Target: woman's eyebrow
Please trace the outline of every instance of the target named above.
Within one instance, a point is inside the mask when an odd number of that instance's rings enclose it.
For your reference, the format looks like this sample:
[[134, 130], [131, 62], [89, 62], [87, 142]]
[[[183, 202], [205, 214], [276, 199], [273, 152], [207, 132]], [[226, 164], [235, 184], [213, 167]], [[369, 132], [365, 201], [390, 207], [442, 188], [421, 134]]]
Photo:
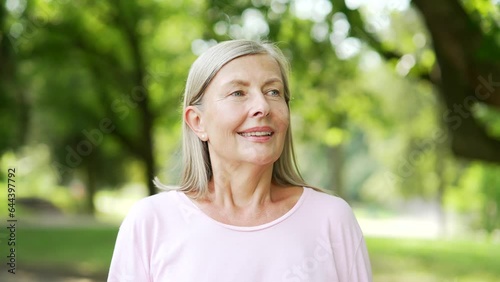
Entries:
[[230, 81], [223, 84], [223, 85], [234, 86], [249, 86], [250, 84], [249, 82], [239, 79], [234, 79]]
[[[240, 79], [234, 79], [222, 84], [224, 85], [221, 86], [243, 86], [248, 87], [250, 84], [250, 82]], [[279, 83], [283, 84], [283, 83], [282, 79], [275, 77], [265, 80], [264, 85], [267, 85], [275, 83]]]
[[279, 83], [283, 84], [283, 83], [282, 79], [278, 78], [269, 78], [271, 79], [267, 79], [264, 84], [265, 85], [271, 84], [274, 83]]

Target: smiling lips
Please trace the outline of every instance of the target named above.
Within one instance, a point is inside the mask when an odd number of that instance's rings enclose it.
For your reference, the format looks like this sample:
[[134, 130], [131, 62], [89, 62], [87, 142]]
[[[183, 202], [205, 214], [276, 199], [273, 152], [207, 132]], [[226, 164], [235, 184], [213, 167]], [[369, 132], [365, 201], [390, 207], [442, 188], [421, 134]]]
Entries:
[[246, 130], [242, 132], [238, 132], [238, 134], [244, 137], [269, 137], [273, 135], [274, 133], [274, 131], [269, 127], [255, 127]]
[[249, 136], [259, 136], [257, 137], [264, 136], [271, 136], [272, 134], [272, 132], [245, 132], [243, 133], [238, 133], [242, 136], [248, 137]]

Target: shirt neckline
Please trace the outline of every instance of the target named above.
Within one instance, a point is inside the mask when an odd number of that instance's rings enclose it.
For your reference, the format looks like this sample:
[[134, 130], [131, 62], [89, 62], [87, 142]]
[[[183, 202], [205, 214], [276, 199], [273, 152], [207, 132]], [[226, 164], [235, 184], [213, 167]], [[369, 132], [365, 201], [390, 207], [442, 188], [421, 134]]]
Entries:
[[176, 191], [180, 199], [196, 209], [203, 217], [216, 224], [225, 228], [237, 231], [256, 231], [265, 229], [273, 226], [278, 224], [288, 218], [297, 210], [298, 210], [309, 194], [312, 188], [304, 187], [302, 193], [297, 201], [291, 209], [281, 216], [269, 222], [263, 224], [252, 226], [239, 226], [228, 224], [223, 223], [211, 217], [201, 210], [184, 192], [180, 191]]

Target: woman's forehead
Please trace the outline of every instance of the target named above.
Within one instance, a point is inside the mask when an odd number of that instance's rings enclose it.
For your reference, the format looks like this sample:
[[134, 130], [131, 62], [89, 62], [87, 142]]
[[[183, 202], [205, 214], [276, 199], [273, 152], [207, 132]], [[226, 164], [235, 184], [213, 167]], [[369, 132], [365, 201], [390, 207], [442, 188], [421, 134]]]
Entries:
[[251, 78], [261, 77], [272, 82], [282, 82], [282, 76], [281, 69], [277, 61], [271, 56], [267, 54], [258, 54], [254, 55], [246, 55], [232, 60], [225, 65], [218, 71], [213, 80], [217, 80], [221, 84], [247, 84]]

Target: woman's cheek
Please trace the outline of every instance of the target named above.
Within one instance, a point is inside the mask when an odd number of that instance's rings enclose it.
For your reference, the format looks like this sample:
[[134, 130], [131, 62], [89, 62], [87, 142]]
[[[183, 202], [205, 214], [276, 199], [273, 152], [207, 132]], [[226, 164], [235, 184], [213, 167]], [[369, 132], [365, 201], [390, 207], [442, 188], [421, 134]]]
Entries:
[[288, 107], [284, 106], [285, 107], [280, 107], [279, 111], [276, 113], [278, 113], [277, 118], [278, 118], [280, 123], [284, 128], [288, 128], [289, 122], [290, 122], [289, 115]]

